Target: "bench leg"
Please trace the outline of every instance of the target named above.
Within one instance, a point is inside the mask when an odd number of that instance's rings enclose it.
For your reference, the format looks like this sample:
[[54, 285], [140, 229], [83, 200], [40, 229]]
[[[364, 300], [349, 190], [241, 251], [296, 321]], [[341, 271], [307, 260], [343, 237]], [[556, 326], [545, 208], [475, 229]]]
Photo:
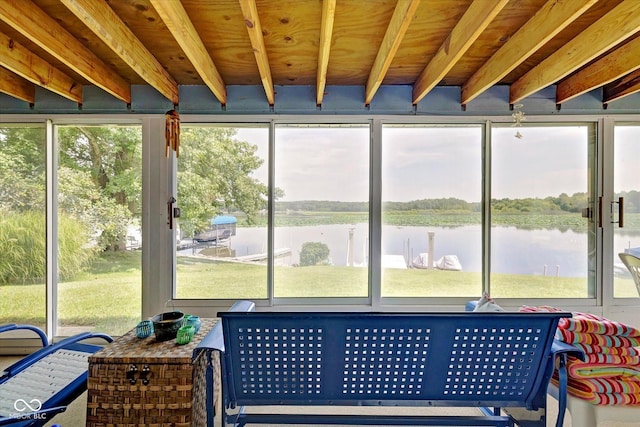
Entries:
[[503, 408], [503, 411], [512, 418], [515, 422], [515, 424], [521, 427], [546, 427], [546, 413], [545, 409], [539, 409], [536, 411], [527, 410], [523, 408]]

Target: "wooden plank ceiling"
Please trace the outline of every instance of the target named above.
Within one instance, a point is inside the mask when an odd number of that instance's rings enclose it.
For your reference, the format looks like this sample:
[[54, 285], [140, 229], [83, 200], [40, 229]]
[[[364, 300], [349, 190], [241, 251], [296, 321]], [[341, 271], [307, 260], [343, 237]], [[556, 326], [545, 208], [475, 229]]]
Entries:
[[555, 86], [558, 104], [600, 87], [605, 105], [640, 89], [640, 0], [161, 0], [0, 0], [0, 92], [34, 104], [36, 84], [80, 104], [84, 85], [96, 85], [122, 102], [131, 103], [131, 85], [150, 85], [174, 104], [180, 104], [179, 85], [206, 85], [222, 105], [226, 103], [228, 85], [262, 85], [267, 102], [277, 103], [277, 86], [302, 85], [315, 87], [317, 105], [321, 105], [327, 88], [345, 85], [365, 87], [363, 103], [369, 105], [381, 85], [412, 85], [412, 104], [416, 104], [436, 86], [460, 86], [461, 104], [466, 105], [494, 85], [510, 85], [509, 103], [514, 104], [549, 86]]

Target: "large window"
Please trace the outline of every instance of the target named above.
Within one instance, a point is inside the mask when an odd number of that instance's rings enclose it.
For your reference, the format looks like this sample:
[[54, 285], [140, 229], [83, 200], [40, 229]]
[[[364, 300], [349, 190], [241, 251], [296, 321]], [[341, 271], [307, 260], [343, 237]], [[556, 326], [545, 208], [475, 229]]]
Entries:
[[191, 125], [183, 127], [181, 137], [182, 141], [178, 161], [178, 193], [177, 202], [181, 209], [177, 247], [176, 296], [181, 299], [267, 299], [267, 271], [268, 249], [267, 240], [268, 153], [269, 127]]
[[[177, 268], [177, 298], [234, 299], [307, 299], [348, 298], [376, 298], [414, 301], [418, 298], [476, 298], [487, 288], [497, 298], [594, 298], [596, 273], [594, 204], [595, 124], [533, 124], [516, 128], [499, 124], [382, 124], [379, 140], [379, 168], [370, 149], [378, 144], [368, 124], [306, 124], [276, 123], [271, 126], [191, 126], [184, 129], [183, 146], [178, 169], [179, 204], [182, 208]], [[373, 229], [369, 217], [373, 199], [380, 208], [380, 224]], [[370, 177], [380, 181], [380, 194], [370, 182]], [[489, 126], [491, 143], [484, 141]]]
[[46, 323], [46, 222], [46, 133], [44, 125], [12, 125], [0, 124], [0, 318], [0, 323], [28, 323], [44, 328]]
[[389, 125], [383, 127], [382, 144], [382, 274], [382, 297], [443, 297], [456, 296], [475, 297], [482, 292], [482, 235], [481, 212], [482, 188], [482, 142], [483, 126], [425, 126]]
[[[58, 321], [51, 329], [55, 335], [68, 335], [85, 330], [98, 330], [117, 335], [129, 330], [139, 321], [141, 314], [141, 249], [140, 242], [141, 206], [141, 128], [136, 126], [56, 126], [53, 135], [46, 136], [50, 125], [1, 125], [0, 130], [0, 209], [2, 216], [0, 223], [0, 244], [3, 254], [0, 258], [0, 323], [29, 323], [46, 329], [48, 314]], [[51, 302], [53, 313], [46, 313], [47, 301]], [[55, 192], [55, 198], [47, 198], [47, 192]], [[47, 295], [47, 281], [53, 294]]]
[[298, 297], [368, 297], [369, 169], [370, 130], [368, 125], [276, 125], [275, 130], [275, 195], [274, 254], [276, 266], [274, 272], [274, 294], [275, 298]]
[[58, 253], [57, 335], [70, 335], [82, 330], [97, 330], [119, 335], [133, 328], [141, 318], [141, 241], [142, 147], [140, 126], [103, 125], [99, 126], [56, 126], [59, 153], [57, 180], [58, 225], [57, 230]]
[[492, 131], [491, 162], [491, 296], [515, 298], [586, 298], [595, 296], [595, 259], [592, 254], [595, 247], [594, 229], [592, 192], [595, 178], [592, 170], [595, 142], [593, 125], [532, 126], [523, 127], [494, 127]]
[[[638, 159], [640, 159], [640, 125], [617, 125], [615, 129], [614, 146], [614, 204], [606, 208], [612, 208], [607, 216], [613, 220], [614, 234], [613, 254], [614, 268], [614, 296], [620, 298], [635, 298], [639, 296], [638, 291], [629, 272], [619, 258], [618, 253], [627, 252], [640, 257], [640, 180], [638, 176]], [[622, 212], [622, 224], [619, 223], [621, 210]], [[622, 206], [618, 203], [622, 197]]]

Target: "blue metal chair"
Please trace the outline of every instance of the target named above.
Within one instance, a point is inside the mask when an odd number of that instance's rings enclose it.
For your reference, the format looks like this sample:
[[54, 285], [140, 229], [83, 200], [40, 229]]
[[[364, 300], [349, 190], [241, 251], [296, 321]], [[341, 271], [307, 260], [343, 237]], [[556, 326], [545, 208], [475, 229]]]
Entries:
[[80, 342], [92, 338], [98, 338], [112, 343], [112, 338], [106, 334], [85, 332], [66, 338], [55, 344], [49, 344], [46, 334], [35, 326], [10, 324], [0, 326], [0, 333], [20, 329], [30, 330], [38, 334], [44, 344], [42, 348], [6, 368], [0, 377], [0, 426], [25, 427], [43, 426], [57, 414], [65, 411], [67, 406], [86, 389], [89, 356], [103, 347]]

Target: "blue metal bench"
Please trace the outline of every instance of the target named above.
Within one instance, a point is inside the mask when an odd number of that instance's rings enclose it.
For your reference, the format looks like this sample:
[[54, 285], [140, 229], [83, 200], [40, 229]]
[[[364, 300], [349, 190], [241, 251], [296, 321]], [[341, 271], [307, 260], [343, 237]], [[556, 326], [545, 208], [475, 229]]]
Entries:
[[20, 329], [27, 329], [37, 333], [42, 341], [44, 347], [4, 369], [0, 378], [0, 426], [25, 427], [43, 426], [57, 414], [65, 411], [68, 405], [86, 390], [88, 363], [88, 356], [103, 347], [80, 342], [92, 338], [99, 338], [109, 343], [113, 339], [106, 334], [85, 332], [62, 340], [54, 344], [49, 344], [44, 332], [32, 326], [11, 324], [0, 326], [0, 333]]
[[[546, 403], [547, 387], [554, 368], [554, 334], [560, 317], [571, 317], [570, 313], [323, 313], [223, 312], [217, 314], [222, 320], [224, 344], [222, 358], [222, 392], [225, 424], [241, 425], [257, 423], [280, 424], [418, 425], [529, 426], [546, 426]], [[318, 405], [369, 406], [475, 407], [484, 409], [475, 416], [435, 416], [403, 415], [400, 407], [393, 411], [399, 415], [355, 415], [305, 414], [303, 407], [294, 414], [272, 413], [247, 413], [245, 406], [294, 405], [302, 407]], [[501, 409], [512, 409], [506, 414]]]

